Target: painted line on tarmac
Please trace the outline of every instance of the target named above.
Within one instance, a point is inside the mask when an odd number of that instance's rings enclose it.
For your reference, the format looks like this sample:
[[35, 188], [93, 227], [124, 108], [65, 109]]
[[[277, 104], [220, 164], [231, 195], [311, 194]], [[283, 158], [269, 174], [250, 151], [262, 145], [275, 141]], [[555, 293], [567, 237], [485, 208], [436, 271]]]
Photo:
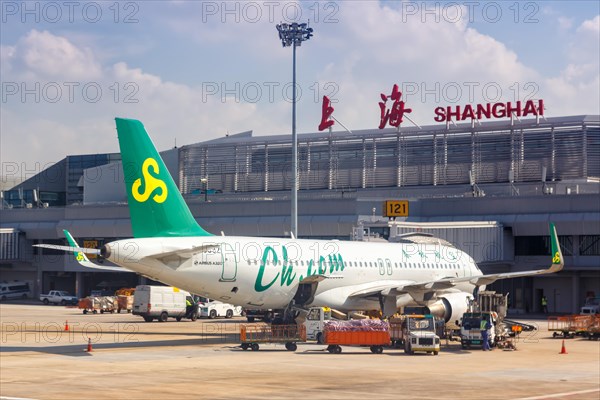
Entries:
[[581, 394], [586, 394], [596, 392], [600, 392], [600, 389], [588, 389], [590, 390], [585, 390], [570, 392], [565, 392], [561, 393], [544, 395], [534, 397], [520, 398], [516, 400], [538, 400], [543, 399], [556, 398]]
[[26, 398], [12, 397], [0, 396], [0, 400], [34, 400], [36, 399]]

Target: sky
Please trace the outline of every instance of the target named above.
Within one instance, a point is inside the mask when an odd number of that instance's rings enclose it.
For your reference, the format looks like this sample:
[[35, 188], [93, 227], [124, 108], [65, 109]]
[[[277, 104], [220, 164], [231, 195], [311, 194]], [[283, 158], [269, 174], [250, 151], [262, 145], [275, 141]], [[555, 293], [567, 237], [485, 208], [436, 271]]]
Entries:
[[596, 1], [468, 1], [460, 2], [383, 1], [295, 2], [267, 1], [2, 1], [1, 5], [0, 52], [1, 95], [0, 112], [0, 154], [3, 177], [19, 175], [24, 179], [69, 155], [119, 152], [114, 117], [140, 118], [160, 151], [250, 130], [257, 136], [291, 133], [292, 85], [292, 49], [281, 45], [275, 25], [281, 22], [309, 22], [315, 35], [297, 49], [297, 132], [316, 132], [321, 119], [322, 97], [328, 95], [335, 110], [333, 116], [351, 130], [370, 129], [379, 126], [381, 93], [389, 95], [397, 83], [415, 124], [434, 125], [435, 107], [544, 99], [546, 117], [600, 113], [600, 3]]

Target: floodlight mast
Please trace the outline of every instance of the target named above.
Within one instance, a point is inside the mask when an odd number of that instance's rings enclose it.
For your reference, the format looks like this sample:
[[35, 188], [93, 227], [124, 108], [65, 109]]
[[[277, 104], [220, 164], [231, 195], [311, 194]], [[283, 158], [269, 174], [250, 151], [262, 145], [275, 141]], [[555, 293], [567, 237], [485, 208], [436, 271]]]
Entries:
[[291, 198], [291, 233], [294, 238], [298, 237], [297, 192], [298, 190], [298, 148], [296, 128], [296, 47], [301, 45], [302, 42], [310, 39], [313, 35], [313, 29], [309, 27], [307, 23], [289, 23], [281, 23], [276, 25], [283, 47], [293, 47], [293, 66], [292, 121], [292, 168], [293, 172]]

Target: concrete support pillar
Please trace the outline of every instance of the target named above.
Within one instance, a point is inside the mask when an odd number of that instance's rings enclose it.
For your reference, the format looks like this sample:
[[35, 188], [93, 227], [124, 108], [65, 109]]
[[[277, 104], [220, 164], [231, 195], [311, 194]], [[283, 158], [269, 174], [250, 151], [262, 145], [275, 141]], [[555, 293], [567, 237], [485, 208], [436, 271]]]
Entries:
[[83, 290], [84, 292], [84, 287], [83, 272], [76, 272], [75, 275], [75, 294], [78, 298], [82, 298], [84, 297]]
[[572, 272], [572, 306], [571, 313], [574, 314], [578, 314], [580, 310], [579, 298], [580, 286], [580, 274], [577, 272]]

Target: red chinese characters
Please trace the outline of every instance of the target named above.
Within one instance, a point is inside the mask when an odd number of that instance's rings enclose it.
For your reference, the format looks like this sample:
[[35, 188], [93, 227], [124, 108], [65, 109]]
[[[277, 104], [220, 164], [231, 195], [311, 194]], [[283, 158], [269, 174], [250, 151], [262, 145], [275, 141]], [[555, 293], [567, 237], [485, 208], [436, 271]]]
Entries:
[[327, 96], [323, 96], [322, 112], [322, 116], [321, 121], [318, 127], [318, 131], [322, 131], [334, 125], [335, 121], [329, 119], [334, 111], [334, 109], [331, 105], [331, 101]]
[[[383, 129], [389, 121], [389, 126], [399, 127], [403, 121], [404, 114], [412, 113], [412, 109], [406, 108], [405, 103], [401, 98], [402, 94], [399, 90], [398, 85], [394, 83], [392, 94], [388, 96], [382, 93], [381, 96], [382, 102], [379, 102], [381, 113], [379, 129]], [[393, 101], [391, 110], [387, 110], [386, 104], [389, 97]]]

